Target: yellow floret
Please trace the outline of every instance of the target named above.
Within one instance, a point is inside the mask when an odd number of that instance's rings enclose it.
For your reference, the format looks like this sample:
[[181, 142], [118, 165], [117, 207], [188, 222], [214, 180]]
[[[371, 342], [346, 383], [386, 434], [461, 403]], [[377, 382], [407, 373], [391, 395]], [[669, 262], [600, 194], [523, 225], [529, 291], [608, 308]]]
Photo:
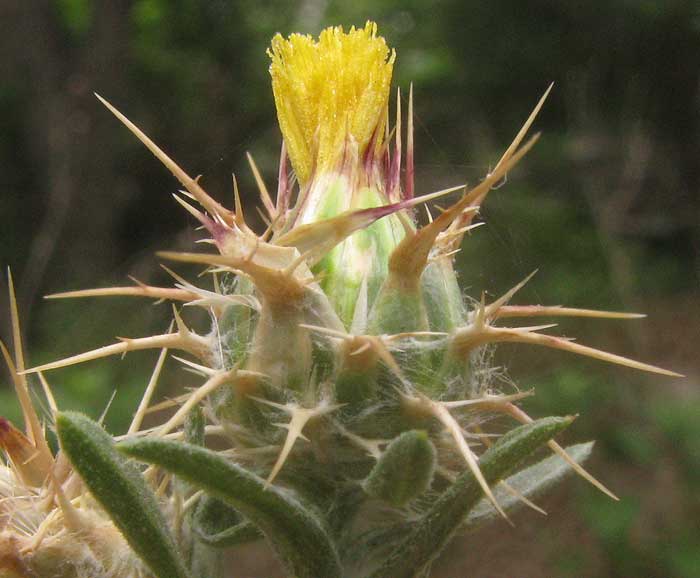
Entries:
[[272, 84], [279, 122], [292, 164], [302, 185], [308, 180], [313, 170], [322, 171], [333, 168], [343, 153], [345, 141], [349, 138], [356, 142], [359, 152], [363, 153], [376, 130], [378, 143], [382, 141], [386, 116], [386, 111], [395, 53], [389, 50], [384, 39], [376, 35], [377, 25], [369, 21], [363, 28], [344, 33], [342, 27], [327, 28], [321, 33], [318, 41], [307, 35], [293, 34], [287, 40], [278, 34], [273, 38], [270, 52]]

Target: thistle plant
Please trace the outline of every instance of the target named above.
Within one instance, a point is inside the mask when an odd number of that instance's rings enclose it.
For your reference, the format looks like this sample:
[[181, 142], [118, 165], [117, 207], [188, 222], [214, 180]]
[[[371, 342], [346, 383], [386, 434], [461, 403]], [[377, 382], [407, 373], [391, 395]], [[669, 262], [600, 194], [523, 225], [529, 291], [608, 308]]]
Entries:
[[[26, 370], [18, 314], [10, 279], [14, 353], [2, 347], [24, 416], [24, 431], [0, 419], [0, 441], [8, 460], [0, 470], [0, 576], [28, 578], [211, 578], [236, 576], [236, 567], [224, 568], [224, 552], [247, 541], [266, 539], [290, 575], [301, 578], [429, 576], [431, 563], [456, 533], [510, 520], [510, 512], [523, 505], [540, 510], [531, 500], [573, 470], [615, 500], [615, 495], [581, 467], [593, 443], [563, 448], [553, 439], [573, 421], [572, 417], [529, 418], [519, 403], [533, 393], [502, 382], [489, 363], [494, 346], [502, 341], [539, 345], [665, 375], [678, 374], [543, 332], [554, 325], [509, 325], [509, 319], [569, 316], [629, 319], [636, 314], [510, 303], [529, 277], [493, 301], [463, 295], [453, 259], [468, 232], [478, 226], [479, 206], [538, 140], [525, 138], [550, 89], [491, 171], [478, 184], [419, 194], [414, 187], [413, 97], [409, 89], [405, 122], [397, 93], [395, 125], [390, 128], [389, 105], [394, 54], [370, 22], [363, 29], [325, 29], [317, 41], [306, 35], [275, 36], [269, 51], [272, 86], [283, 140], [275, 195], [271, 194], [253, 159], [249, 156], [267, 226], [258, 232], [248, 224], [234, 176], [234, 210], [224, 207], [109, 102], [97, 97], [175, 176], [185, 189], [174, 198], [201, 224], [216, 252], [159, 253], [163, 260], [203, 266], [204, 288], [171, 271], [175, 287], [136, 286], [103, 288], [60, 294], [52, 297], [138, 296], [173, 302], [173, 323], [165, 334], [130, 339]], [[44, 372], [102, 357], [150, 349], [162, 351], [127, 432], [114, 438], [88, 416], [59, 410]], [[172, 350], [183, 365], [197, 375], [193, 388], [166, 402], [153, 404], [161, 368]], [[186, 307], [203, 307], [212, 320], [209, 334], [197, 335], [183, 320]], [[38, 380], [48, 411], [37, 411], [28, 378]], [[144, 417], [156, 409], [170, 409], [156, 426], [143, 427]], [[57, 433], [59, 451], [52, 452], [46, 431]], [[534, 462], [533, 453], [545, 446], [554, 454]], [[447, 206], [436, 211], [436, 198]]]

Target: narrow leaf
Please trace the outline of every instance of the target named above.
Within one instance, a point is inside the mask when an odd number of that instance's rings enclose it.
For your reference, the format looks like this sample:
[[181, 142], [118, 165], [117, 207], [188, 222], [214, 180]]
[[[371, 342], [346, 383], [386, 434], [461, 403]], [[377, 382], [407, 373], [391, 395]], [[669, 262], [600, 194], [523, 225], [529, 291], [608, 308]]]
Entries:
[[[194, 578], [223, 578], [223, 553], [214, 544], [200, 539], [200, 535], [197, 531], [197, 515], [204, 503], [211, 501], [216, 501], [218, 506], [228, 509], [226, 505], [207, 496], [202, 496], [198, 501], [197, 506], [187, 510], [185, 516], [186, 522], [191, 530], [182, 540], [187, 540], [188, 566]], [[197, 405], [188, 413], [183, 425], [184, 440], [191, 444], [203, 446], [205, 442], [206, 419], [201, 406]], [[173, 485], [183, 498], [193, 490], [192, 484], [180, 479], [175, 479]]]
[[184, 437], [187, 442], [196, 445], [203, 446], [205, 442], [205, 433], [206, 419], [200, 406], [195, 406], [188, 414], [184, 423]]
[[[394, 552], [378, 571], [372, 574], [372, 578], [412, 578], [429, 564], [443, 549], [463, 522], [469, 512], [484, 495], [481, 487], [471, 471], [465, 471], [438, 499], [430, 510], [415, 524], [415, 528], [407, 538]], [[573, 418], [550, 417], [533, 422], [510, 431], [481, 456], [479, 464], [482, 473], [488, 484], [493, 485], [514, 471], [524, 459], [571, 423]]]
[[120, 443], [118, 449], [137, 459], [160, 466], [198, 486], [209, 494], [226, 502], [259, 527], [275, 548], [291, 575], [301, 578], [332, 578], [340, 576], [340, 567], [335, 547], [328, 536], [321, 520], [288, 492], [275, 486], [268, 486], [263, 479], [232, 463], [210, 450], [187, 444], [161, 439], [134, 439]]
[[248, 521], [242, 518], [237, 511], [226, 503], [216, 498], [205, 496], [200, 500], [193, 518], [193, 530], [199, 540], [210, 546], [217, 548], [225, 548], [256, 539], [261, 538], [260, 531]]
[[[509, 486], [526, 498], [531, 499], [543, 494], [565, 477], [573, 473], [572, 467], [557, 455], [553, 455], [511, 476], [506, 480]], [[465, 524], [469, 530], [500, 518], [491, 505], [487, 500], [482, 499], [471, 511], [467, 517]], [[507, 513], [513, 512], [524, 505], [522, 499], [498, 485], [494, 490], [496, 498]], [[584, 462], [590, 456], [595, 442], [589, 442], [567, 447], [566, 452], [579, 464]]]
[[72, 412], [63, 412], [56, 415], [56, 425], [61, 447], [91, 493], [110, 516], [136, 554], [143, 560], [157, 578], [188, 578], [188, 574], [158, 505], [157, 499], [137, 469], [115, 450], [112, 438], [95, 422], [83, 414]]
[[391, 442], [373, 468], [364, 483], [364, 490], [371, 496], [379, 498], [396, 506], [402, 506], [428, 489], [432, 481], [436, 463], [436, 453], [435, 448], [425, 431], [412, 430], [402, 434]]

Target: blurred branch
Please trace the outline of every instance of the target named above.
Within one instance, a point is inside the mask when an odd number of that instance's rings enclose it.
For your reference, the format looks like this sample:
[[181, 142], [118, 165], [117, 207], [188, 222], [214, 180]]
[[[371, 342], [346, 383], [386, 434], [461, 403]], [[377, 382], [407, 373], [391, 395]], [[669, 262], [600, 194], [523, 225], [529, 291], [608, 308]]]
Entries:
[[[45, 175], [42, 181], [46, 183], [45, 202], [40, 214], [27, 215], [26, 224], [35, 230], [21, 279], [19, 292], [26, 327], [29, 323], [32, 306], [42, 285], [50, 262], [58, 252], [64, 260], [80, 257], [70, 251], [70, 240], [62, 247], [62, 239], [80, 230], [91, 237], [95, 247], [105, 247], [109, 228], [105, 220], [110, 218], [111, 211], [98, 211], [100, 194], [96, 185], [110, 182], [113, 169], [102, 146], [84, 146], [82, 141], [103, 142], [99, 134], [99, 123], [94, 123], [86, 103], [91, 97], [90, 87], [98, 76], [100, 86], [120, 87], [125, 69], [120, 65], [128, 48], [128, 21], [132, 2], [128, 0], [95, 3], [92, 24], [84, 41], [86, 45], [78, 48], [61, 26], [53, 3], [15, 0], [14, 7], [16, 26], [8, 27], [5, 32], [16, 35], [14, 44], [23, 46], [25, 50], [21, 57], [22, 72], [29, 80], [26, 85], [28, 90], [26, 134], [25, 141], [34, 167]], [[72, 228], [66, 232], [66, 224], [70, 214]], [[21, 41], [31, 37], [31, 42]]]

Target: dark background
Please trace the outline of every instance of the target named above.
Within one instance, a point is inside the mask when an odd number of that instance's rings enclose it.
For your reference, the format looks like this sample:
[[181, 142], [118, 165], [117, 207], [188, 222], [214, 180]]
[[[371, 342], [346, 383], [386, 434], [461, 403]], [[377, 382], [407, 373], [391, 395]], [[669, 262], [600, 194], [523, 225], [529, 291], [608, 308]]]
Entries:
[[[435, 568], [440, 576], [655, 576], [697, 576], [700, 571], [700, 420], [698, 343], [700, 339], [700, 5], [693, 1], [431, 1], [283, 2], [164, 0], [0, 0], [0, 215], [0, 265], [11, 265], [18, 291], [26, 345], [33, 365], [111, 342], [115, 335], [141, 336], [165, 329], [170, 307], [125, 299], [44, 302], [43, 294], [127, 282], [128, 274], [155, 284], [170, 283], [152, 254], [157, 249], [191, 247], [193, 222], [170, 198], [178, 184], [92, 95], [97, 91], [123, 111], [225, 204], [231, 204], [230, 173], [235, 171], [252, 204], [253, 182], [245, 163], [245, 151], [252, 151], [269, 183], [274, 183], [280, 138], [275, 120], [265, 51], [274, 32], [318, 32], [328, 24], [361, 25], [370, 17], [398, 53], [394, 86], [415, 86], [417, 190], [425, 192], [482, 177], [496, 161], [551, 80], [555, 88], [536, 124], [544, 137], [527, 159], [490, 198], [483, 212], [488, 224], [468, 238], [458, 259], [463, 287], [472, 296], [500, 294], [536, 268], [541, 270], [515, 301], [649, 312], [645, 321], [562, 322], [561, 332], [591, 344], [683, 372], [686, 379], [660, 378], [548, 351], [502, 347], [499, 359], [523, 387], [537, 387], [537, 398], [525, 405], [530, 414], [582, 413], [567, 441], [599, 440], [590, 469], [623, 498], [615, 504], [576, 479], [544, 501], [549, 518], [527, 512], [517, 517], [515, 531], [504, 524], [458, 543]], [[106, 423], [116, 433], [124, 429], [157, 354], [133, 353], [120, 363], [114, 359], [49, 374], [61, 406], [100, 415], [114, 389], [117, 393]], [[18, 416], [7, 376], [2, 376], [0, 413]], [[3, 339], [9, 337], [4, 288], [0, 314]], [[185, 380], [172, 364], [169, 383]]]

